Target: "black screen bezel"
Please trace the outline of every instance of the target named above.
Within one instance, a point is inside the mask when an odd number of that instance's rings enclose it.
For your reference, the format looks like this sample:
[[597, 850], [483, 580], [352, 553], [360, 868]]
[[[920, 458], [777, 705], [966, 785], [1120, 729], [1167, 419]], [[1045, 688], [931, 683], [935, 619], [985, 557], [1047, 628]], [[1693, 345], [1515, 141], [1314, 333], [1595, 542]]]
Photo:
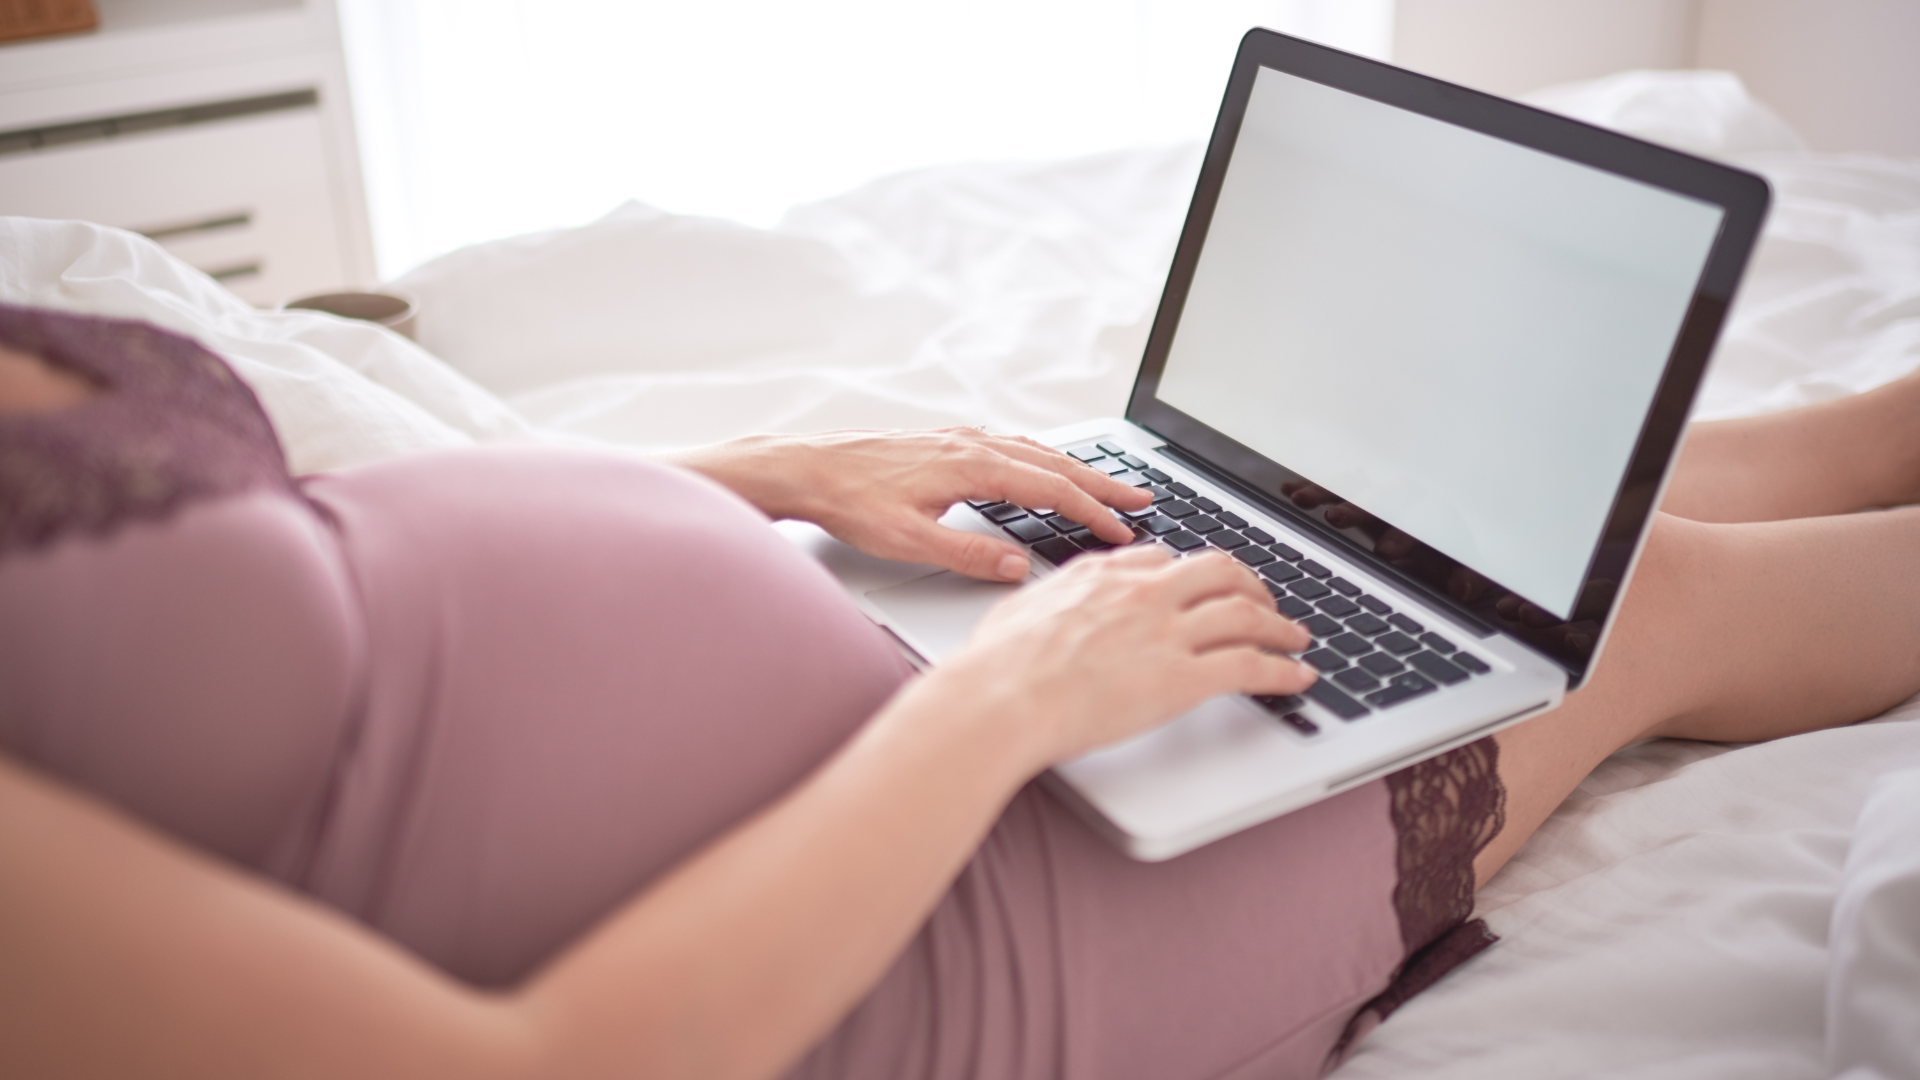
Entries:
[[1571, 689], [1583, 683], [1618, 604], [1618, 593], [1649, 524], [1711, 354], [1767, 213], [1770, 189], [1757, 175], [1413, 72], [1264, 29], [1253, 29], [1241, 42], [1127, 409], [1126, 419], [1165, 438], [1186, 457], [1232, 480], [1242, 491], [1315, 527], [1335, 544], [1359, 547], [1350, 534], [1298, 513], [1280, 486], [1302, 477], [1156, 398], [1157, 390], [1258, 69], [1266, 67], [1718, 206], [1725, 213], [1587, 569], [1577, 632], [1541, 623], [1538, 605], [1512, 618], [1513, 604], [1496, 606], [1502, 595], [1525, 600], [1482, 576], [1471, 586], [1449, 588], [1434, 575], [1387, 570], [1469, 626], [1502, 629], [1567, 670]]

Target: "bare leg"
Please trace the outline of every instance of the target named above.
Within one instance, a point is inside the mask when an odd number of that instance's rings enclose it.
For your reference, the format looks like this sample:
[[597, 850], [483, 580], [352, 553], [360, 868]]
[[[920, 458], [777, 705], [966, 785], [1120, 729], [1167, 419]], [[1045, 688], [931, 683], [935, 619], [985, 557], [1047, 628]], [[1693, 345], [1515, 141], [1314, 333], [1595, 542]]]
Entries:
[[1590, 683], [1556, 711], [1496, 735], [1507, 798], [1505, 827], [1476, 861], [1477, 880], [1485, 883], [1596, 766], [1614, 751], [1650, 735], [1722, 741], [1759, 741], [1865, 719], [1920, 691], [1920, 508], [1885, 512], [1752, 524], [1704, 524], [1663, 514], [1657, 519], [1608, 646]]
[[1861, 509], [1920, 503], [1920, 371], [1859, 395], [1759, 417], [1699, 423], [1692, 429], [1662, 507], [1668, 513], [1698, 521], [1723, 522], [1773, 521], [1853, 512]]

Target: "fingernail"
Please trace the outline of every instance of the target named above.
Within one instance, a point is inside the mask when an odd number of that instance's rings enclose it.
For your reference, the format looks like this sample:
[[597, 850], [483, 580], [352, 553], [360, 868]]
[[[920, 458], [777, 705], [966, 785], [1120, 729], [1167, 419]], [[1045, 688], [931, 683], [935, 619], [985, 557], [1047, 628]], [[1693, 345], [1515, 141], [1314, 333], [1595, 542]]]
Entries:
[[1004, 580], [1017, 580], [1025, 577], [1028, 571], [1029, 565], [1027, 560], [1021, 556], [1013, 554], [1004, 555], [998, 566], [998, 573]]

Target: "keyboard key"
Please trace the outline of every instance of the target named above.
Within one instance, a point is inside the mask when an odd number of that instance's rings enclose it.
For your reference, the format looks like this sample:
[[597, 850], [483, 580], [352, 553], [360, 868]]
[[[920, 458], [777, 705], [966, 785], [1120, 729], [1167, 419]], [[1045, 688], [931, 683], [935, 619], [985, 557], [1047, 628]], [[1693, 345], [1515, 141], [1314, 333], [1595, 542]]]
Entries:
[[1332, 570], [1312, 560], [1305, 560], [1299, 564], [1301, 569], [1308, 574], [1314, 577], [1323, 579], [1331, 576]]
[[1026, 511], [1020, 507], [1004, 504], [992, 507], [982, 512], [985, 517], [996, 524], [1004, 524], [1010, 521], [1026, 516]]
[[1270, 545], [1276, 542], [1274, 537], [1259, 528], [1244, 528], [1244, 533], [1257, 544]]
[[1305, 696], [1318, 703], [1344, 720], [1351, 721], [1369, 713], [1369, 708], [1326, 680], [1321, 678], [1303, 692]]
[[1343, 595], [1349, 597], [1357, 597], [1361, 591], [1359, 587], [1341, 577], [1334, 577], [1328, 580], [1329, 586]]
[[1220, 504], [1205, 496], [1194, 496], [1191, 501], [1204, 512], [1211, 514], [1219, 512], [1222, 508]]
[[1156, 484], [1167, 484], [1171, 482], [1171, 476], [1156, 468], [1143, 469], [1143, 474]]
[[1140, 521], [1155, 516], [1158, 512], [1153, 506], [1149, 506], [1138, 510], [1121, 511], [1121, 516], [1131, 521]]
[[1286, 563], [1273, 562], [1262, 567], [1260, 573], [1269, 580], [1279, 584], [1285, 584], [1298, 580], [1304, 576], [1296, 567]]
[[1184, 501], [1174, 500], [1164, 503], [1159, 506], [1160, 511], [1170, 517], [1180, 519], [1196, 515], [1198, 511], [1195, 507]]
[[[1236, 532], [1222, 530], [1209, 536], [1209, 542], [1215, 546], [1230, 552], [1249, 547], [1250, 542]], [[1256, 548], [1251, 550], [1261, 550]]]
[[1185, 553], [1205, 546], [1205, 541], [1200, 537], [1184, 530], [1167, 534], [1162, 538], [1162, 542], [1178, 551]]
[[1444, 658], [1432, 652], [1421, 652], [1408, 657], [1407, 663], [1427, 677], [1443, 685], [1451, 685], [1465, 681], [1469, 678], [1468, 672]]
[[1385, 677], [1397, 674], [1405, 670], [1405, 665], [1387, 654], [1375, 652], [1363, 657], [1358, 661], [1361, 666], [1381, 677]]
[[1341, 632], [1340, 624], [1327, 616], [1316, 613], [1298, 621], [1301, 626], [1306, 629], [1317, 639], [1324, 638]]
[[1390, 615], [1393, 610], [1390, 605], [1370, 595], [1365, 595], [1358, 598], [1358, 602], [1371, 613], [1380, 616]]
[[1326, 642], [1327, 646], [1336, 650], [1346, 656], [1359, 656], [1372, 651], [1372, 644], [1365, 639], [1351, 633], [1338, 633]]
[[1482, 675], [1491, 671], [1490, 666], [1476, 656], [1464, 651], [1458, 651], [1451, 658], [1452, 662], [1475, 675]]
[[1330, 648], [1320, 648], [1309, 652], [1301, 657], [1302, 661], [1323, 674], [1342, 670], [1350, 666], [1349, 660]]
[[1340, 672], [1333, 676], [1334, 680], [1345, 689], [1358, 693], [1375, 690], [1380, 684], [1376, 678], [1363, 670], [1354, 668]]
[[1273, 598], [1277, 600], [1283, 599], [1293, 599], [1286, 594], [1283, 587], [1271, 582], [1263, 581], [1262, 583]]
[[1201, 515], [1184, 520], [1184, 525], [1192, 531], [1204, 535], [1222, 530], [1224, 527], [1221, 523], [1209, 516]]
[[1082, 553], [1080, 548], [1071, 541], [1063, 537], [1053, 537], [1036, 542], [1032, 548], [1034, 552], [1055, 565], [1060, 565], [1075, 556]]
[[1093, 463], [1092, 466], [1110, 475], [1115, 475], [1129, 471], [1129, 466], [1117, 458], [1106, 458]]
[[[1120, 455], [1120, 460], [1126, 464], [1129, 468], [1136, 469], [1145, 469], [1147, 466], [1144, 460], [1129, 455], [1125, 455], [1121, 452], [1116, 450], [1108, 452]], [[1100, 444], [1104, 447], [1108, 444]]]
[[1282, 723], [1303, 735], [1313, 735], [1319, 732], [1319, 727], [1310, 720], [1301, 715], [1299, 711], [1303, 706], [1301, 699], [1295, 696], [1259, 695], [1252, 699]]
[[1389, 629], [1388, 623], [1373, 614], [1367, 613], [1362, 613], [1346, 619], [1347, 627], [1354, 632], [1370, 637], [1375, 636]]
[[1028, 518], [1012, 522], [1004, 526], [1007, 532], [1030, 544], [1053, 537], [1053, 532], [1045, 523]]
[[1271, 553], [1262, 548], [1248, 544], [1233, 552], [1234, 557], [1250, 567], [1256, 568], [1274, 562], [1275, 558]]
[[970, 499], [965, 501], [969, 506], [978, 511], [983, 511], [992, 506], [999, 505], [999, 500], [987, 499], [975, 500], [977, 499]]
[[1074, 534], [1069, 537], [1084, 550], [1095, 551], [1108, 549], [1116, 546], [1086, 531], [1082, 531]]
[[1403, 614], [1393, 614], [1389, 620], [1395, 627], [1409, 634], [1420, 634], [1424, 629], [1424, 625]]
[[1456, 651], [1456, 646], [1445, 638], [1433, 632], [1426, 632], [1420, 636], [1419, 640], [1430, 649], [1442, 654], [1449, 654]]
[[1062, 516], [1055, 516], [1047, 519], [1046, 523], [1057, 532], [1064, 534], [1085, 528], [1080, 524]]
[[1303, 735], [1314, 735], [1319, 733], [1319, 727], [1296, 711], [1277, 714], [1279, 720]]
[[1215, 512], [1215, 516], [1229, 527], [1236, 529], [1244, 529], [1248, 526], [1245, 519], [1230, 511], [1223, 511]]
[[1283, 543], [1273, 543], [1271, 548], [1279, 557], [1290, 562], [1298, 562], [1303, 558], [1303, 554], [1297, 550]]
[[1330, 595], [1331, 591], [1323, 583], [1310, 579], [1304, 579], [1293, 583], [1289, 587], [1289, 591], [1303, 599], [1311, 601]]
[[[1276, 597], [1278, 612], [1290, 619], [1298, 620], [1314, 614], [1314, 609], [1304, 601], [1289, 595], [1282, 594]], [[1269, 583], [1270, 592], [1279, 588], [1276, 584]]]
[[1366, 701], [1377, 708], [1386, 708], [1424, 694], [1434, 689], [1433, 685], [1422, 680], [1420, 685], [1395, 683], [1366, 696]]
[[1175, 481], [1167, 481], [1166, 485], [1168, 489], [1178, 496], [1184, 499], [1194, 498], [1197, 494], [1195, 490], [1181, 482]]
[[1181, 528], [1179, 522], [1161, 515], [1156, 515], [1141, 522], [1142, 527], [1149, 533], [1157, 536], [1168, 534]]
[[1317, 605], [1321, 611], [1338, 618], [1345, 618], [1360, 611], [1357, 605], [1344, 597], [1336, 595], [1322, 601]]
[[1106, 452], [1094, 447], [1084, 447], [1067, 451], [1071, 456], [1085, 463], [1090, 463], [1106, 456]]
[[1103, 453], [1116, 456], [1124, 454], [1125, 450], [1114, 443], [1104, 441], [1096, 444], [1096, 448]]
[[1135, 488], [1146, 488], [1152, 485], [1152, 480], [1140, 473], [1132, 473], [1119, 476], [1115, 478]]
[[1162, 487], [1156, 486], [1149, 486], [1147, 489], [1153, 499], [1155, 505], [1162, 503], [1175, 498], [1173, 494]]
[[1389, 632], [1376, 640], [1375, 644], [1383, 650], [1402, 656], [1418, 651], [1420, 645], [1411, 638], [1399, 632]]

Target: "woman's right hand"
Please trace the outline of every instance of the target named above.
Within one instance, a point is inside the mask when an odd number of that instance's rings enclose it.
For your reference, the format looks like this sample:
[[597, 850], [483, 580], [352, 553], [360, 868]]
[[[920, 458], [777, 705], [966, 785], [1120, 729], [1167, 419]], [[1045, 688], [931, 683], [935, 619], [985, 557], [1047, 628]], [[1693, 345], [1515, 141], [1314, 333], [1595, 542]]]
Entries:
[[1016, 593], [994, 608], [977, 628], [968, 646], [937, 668], [927, 681], [946, 683], [945, 691], [1009, 725], [1008, 734], [1025, 747], [1033, 773], [1159, 725], [1222, 693], [1291, 694], [1307, 688], [1318, 675], [1289, 654], [1304, 651], [1312, 641], [1308, 631], [1277, 613], [1273, 600], [1256, 577], [1232, 558], [1212, 552], [1177, 560], [1155, 546], [1079, 558], [1059, 572]]

